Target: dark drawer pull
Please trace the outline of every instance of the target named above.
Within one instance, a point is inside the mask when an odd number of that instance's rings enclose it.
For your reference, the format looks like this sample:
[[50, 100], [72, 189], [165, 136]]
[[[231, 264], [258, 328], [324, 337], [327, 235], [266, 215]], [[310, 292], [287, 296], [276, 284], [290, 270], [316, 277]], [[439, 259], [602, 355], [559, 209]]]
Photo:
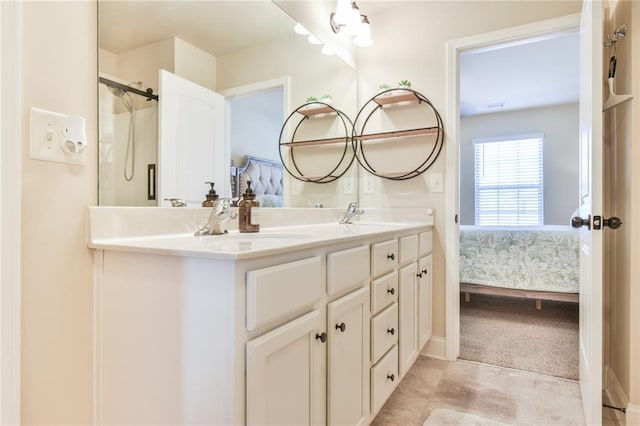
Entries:
[[395, 375], [393, 374], [389, 374], [391, 375], [387, 375], [387, 379], [391, 380], [392, 382], [395, 381]]
[[387, 332], [392, 335], [396, 334], [395, 333], [395, 329], [393, 328], [389, 328], [391, 329], [387, 329]]
[[394, 260], [395, 260], [395, 255], [396, 254], [392, 253], [387, 255], [387, 259]]
[[324, 332], [320, 334], [317, 333], [315, 337], [316, 339], [322, 341], [320, 342], [325, 343], [327, 339], [327, 335], [326, 332]]
[[336, 323], [335, 328], [343, 332], [346, 330], [346, 324], [343, 322], [339, 323], [341, 324], [337, 324]]
[[387, 293], [393, 295], [395, 294], [395, 289], [393, 288], [391, 288], [387, 290]]

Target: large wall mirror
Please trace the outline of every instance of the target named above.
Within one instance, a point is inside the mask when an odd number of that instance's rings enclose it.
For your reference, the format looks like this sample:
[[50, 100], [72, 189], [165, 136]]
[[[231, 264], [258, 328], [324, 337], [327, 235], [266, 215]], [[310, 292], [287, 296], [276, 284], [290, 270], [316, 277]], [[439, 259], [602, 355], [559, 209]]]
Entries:
[[[281, 165], [280, 130], [288, 115], [310, 97], [320, 98], [327, 93], [333, 96], [332, 106], [353, 118], [357, 112], [356, 71], [337, 56], [323, 55], [321, 46], [309, 44], [307, 37], [294, 33], [295, 21], [276, 4], [269, 1], [99, 1], [99, 205], [140, 206], [169, 205], [165, 198], [180, 198], [195, 206], [203, 201], [208, 188], [205, 182], [214, 180], [221, 196], [236, 196], [244, 182], [239, 182], [236, 171], [245, 169], [250, 157], [258, 158], [261, 169], [253, 173], [271, 173]], [[339, 180], [323, 184], [311, 183], [292, 178], [285, 171], [280, 196], [264, 197], [264, 206], [317, 207], [342, 207], [357, 198], [357, 167], [355, 162]], [[309, 150], [306, 161], [315, 166], [331, 156], [331, 148]], [[214, 94], [185, 98], [179, 95], [201, 89]], [[215, 170], [202, 174], [196, 171], [210, 160]], [[335, 127], [336, 118], [326, 117], [328, 128]], [[306, 156], [300, 147], [298, 158]]]

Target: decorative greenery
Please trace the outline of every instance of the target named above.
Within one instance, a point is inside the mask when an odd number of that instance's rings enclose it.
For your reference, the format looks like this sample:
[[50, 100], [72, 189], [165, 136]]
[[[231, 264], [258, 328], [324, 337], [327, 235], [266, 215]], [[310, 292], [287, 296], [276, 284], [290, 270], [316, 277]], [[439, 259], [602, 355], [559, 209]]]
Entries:
[[398, 86], [405, 87], [411, 87], [412, 85], [410, 81], [408, 80], [403, 80], [398, 83]]
[[391, 88], [391, 86], [387, 83], [383, 83], [379, 85], [379, 89], [384, 90], [392, 89]]
[[306, 101], [307, 103], [316, 102], [319, 100], [315, 97], [311, 96], [306, 99]]
[[333, 101], [333, 99], [332, 95], [328, 94], [326, 94], [321, 97], [321, 101], [326, 102], [324, 103], [329, 103]]

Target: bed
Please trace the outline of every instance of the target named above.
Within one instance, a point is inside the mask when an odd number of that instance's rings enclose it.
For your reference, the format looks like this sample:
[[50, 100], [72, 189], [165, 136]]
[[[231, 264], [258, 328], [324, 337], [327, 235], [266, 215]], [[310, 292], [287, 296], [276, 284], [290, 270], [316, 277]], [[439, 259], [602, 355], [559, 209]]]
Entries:
[[520, 227], [492, 227], [460, 226], [460, 289], [468, 302], [471, 293], [493, 294], [531, 298], [536, 300], [536, 308], [541, 309], [541, 300], [551, 300], [577, 302], [579, 290], [579, 234], [577, 230], [564, 226]]
[[260, 203], [260, 207], [284, 207], [283, 176], [283, 165], [278, 161], [270, 160], [252, 156], [245, 156], [244, 161], [242, 166], [232, 170], [231, 177], [232, 197], [236, 202], [241, 198], [247, 187], [247, 181], [252, 181], [252, 188], [256, 194], [256, 198]]

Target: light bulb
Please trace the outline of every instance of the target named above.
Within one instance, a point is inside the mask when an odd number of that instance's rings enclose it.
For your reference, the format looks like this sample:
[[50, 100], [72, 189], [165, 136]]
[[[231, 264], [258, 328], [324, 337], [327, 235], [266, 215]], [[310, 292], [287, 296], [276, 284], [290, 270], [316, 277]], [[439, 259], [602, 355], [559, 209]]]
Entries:
[[322, 48], [321, 51], [324, 55], [330, 56], [335, 54], [334, 50], [332, 48], [325, 44]]
[[315, 45], [319, 45], [323, 43], [316, 37], [312, 34], [308, 37], [309, 44], [310, 43]]
[[360, 11], [355, 1], [351, 2], [351, 8], [349, 11], [348, 18], [346, 23], [344, 29], [346, 35], [353, 36], [358, 34], [361, 22], [361, 16]]
[[362, 21], [359, 27], [358, 33], [354, 39], [353, 44], [360, 47], [367, 47], [372, 46], [373, 42], [371, 38], [371, 30], [369, 21], [366, 15], [362, 15]]
[[296, 23], [294, 30], [297, 34], [304, 35], [308, 35], [310, 34], [308, 30], [301, 24], [300, 23]]
[[348, 21], [351, 8], [351, 4], [350, 0], [338, 0], [335, 13], [333, 17], [334, 22], [339, 25], [346, 25]]

